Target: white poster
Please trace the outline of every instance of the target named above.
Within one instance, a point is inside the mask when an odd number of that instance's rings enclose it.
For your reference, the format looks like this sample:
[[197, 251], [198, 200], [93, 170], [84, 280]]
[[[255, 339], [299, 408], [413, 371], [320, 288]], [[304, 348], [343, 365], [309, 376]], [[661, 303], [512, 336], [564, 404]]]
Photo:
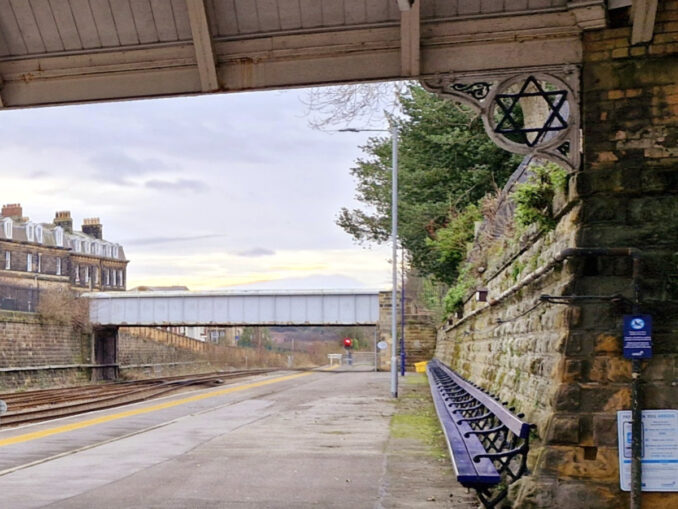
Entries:
[[[667, 492], [678, 491], [678, 410], [643, 410], [642, 415], [642, 443], [643, 447], [641, 459], [642, 469], [642, 491]], [[631, 481], [631, 411], [618, 411], [618, 436], [619, 452], [620, 484], [622, 491], [630, 491]]]

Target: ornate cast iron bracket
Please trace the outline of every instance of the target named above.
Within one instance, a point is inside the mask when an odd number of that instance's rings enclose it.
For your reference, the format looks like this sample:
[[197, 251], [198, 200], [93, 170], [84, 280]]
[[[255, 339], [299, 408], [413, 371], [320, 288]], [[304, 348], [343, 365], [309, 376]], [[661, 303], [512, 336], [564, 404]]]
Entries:
[[422, 84], [427, 90], [470, 106], [481, 115], [487, 133], [497, 145], [511, 152], [550, 160], [572, 171], [578, 170], [581, 158], [580, 149], [580, 130], [579, 71], [574, 65], [558, 69], [538, 69], [515, 75], [474, 75], [471, 79], [459, 78], [453, 75], [441, 76], [422, 80]]

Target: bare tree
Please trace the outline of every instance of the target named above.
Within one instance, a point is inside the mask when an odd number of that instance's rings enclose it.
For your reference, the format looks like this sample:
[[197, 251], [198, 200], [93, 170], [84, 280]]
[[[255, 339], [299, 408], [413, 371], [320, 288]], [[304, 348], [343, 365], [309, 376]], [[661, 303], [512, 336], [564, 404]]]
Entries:
[[352, 84], [308, 89], [307, 95], [302, 101], [307, 109], [306, 113], [311, 127], [321, 130], [339, 126], [347, 127], [353, 124], [359, 127], [369, 127], [383, 124], [385, 116], [391, 116], [397, 114], [400, 107], [399, 98], [408, 83], [404, 81], [387, 82]]

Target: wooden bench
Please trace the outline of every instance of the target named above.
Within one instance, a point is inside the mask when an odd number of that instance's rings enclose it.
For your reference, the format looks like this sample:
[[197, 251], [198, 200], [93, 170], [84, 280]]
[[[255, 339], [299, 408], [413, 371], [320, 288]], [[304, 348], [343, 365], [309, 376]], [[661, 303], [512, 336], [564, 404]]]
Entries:
[[484, 507], [492, 508], [507, 496], [509, 485], [527, 472], [526, 463], [531, 425], [521, 420], [522, 414], [514, 415], [512, 411], [494, 397], [466, 380], [436, 359], [427, 365], [427, 373], [437, 413], [447, 440], [453, 465], [458, 481], [464, 486], [475, 489]]

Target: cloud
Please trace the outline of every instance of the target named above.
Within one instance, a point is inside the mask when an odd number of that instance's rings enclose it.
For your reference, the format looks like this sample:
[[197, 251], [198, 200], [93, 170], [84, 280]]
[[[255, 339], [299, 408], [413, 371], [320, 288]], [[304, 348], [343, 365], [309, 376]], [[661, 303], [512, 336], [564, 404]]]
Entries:
[[132, 239], [125, 240], [121, 243], [125, 245], [139, 246], [187, 242], [225, 237], [227, 235], [221, 234], [208, 234], [206, 235], [187, 236], [179, 237], [155, 237]]
[[232, 253], [235, 255], [243, 257], [256, 257], [271, 256], [276, 254], [276, 252], [266, 248], [257, 247], [253, 248]]
[[148, 181], [144, 184], [147, 188], [164, 191], [190, 191], [196, 193], [209, 191], [209, 186], [204, 181], [192, 179], [178, 179], [174, 181], [160, 180], [155, 179]]
[[31, 173], [28, 177], [30, 179], [37, 179], [48, 178], [52, 176], [52, 174], [46, 171], [38, 170], [40, 171], [35, 171]]
[[127, 186], [136, 185], [128, 178], [156, 172], [164, 171], [170, 168], [160, 159], [154, 158], [136, 158], [129, 155], [123, 151], [110, 151], [97, 154], [89, 158], [87, 163], [95, 168], [94, 177], [99, 180]]

